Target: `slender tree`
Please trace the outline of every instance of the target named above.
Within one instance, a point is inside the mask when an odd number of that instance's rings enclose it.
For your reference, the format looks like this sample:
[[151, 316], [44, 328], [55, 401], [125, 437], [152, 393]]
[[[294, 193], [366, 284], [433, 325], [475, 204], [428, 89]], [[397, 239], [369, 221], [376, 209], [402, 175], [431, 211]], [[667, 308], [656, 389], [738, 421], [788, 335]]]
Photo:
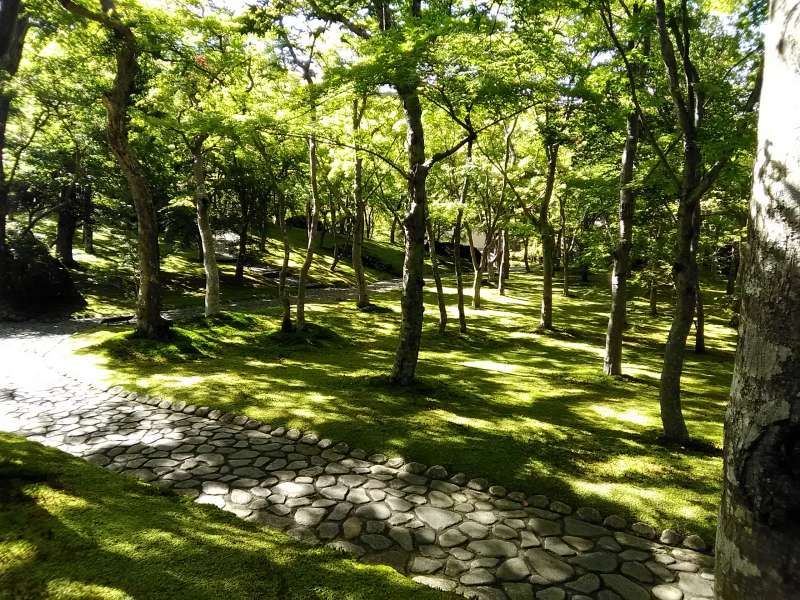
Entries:
[[143, 168], [129, 141], [128, 125], [129, 120], [128, 107], [131, 102], [139, 71], [138, 59], [140, 51], [139, 44], [133, 31], [120, 17], [112, 0], [100, 0], [100, 12], [94, 12], [70, 0], [59, 0], [60, 4], [74, 16], [96, 22], [107, 30], [114, 40], [116, 66], [112, 87], [103, 97], [107, 115], [107, 132], [109, 144], [125, 178], [136, 210], [138, 231], [137, 250], [139, 266], [139, 285], [137, 303], [137, 332], [146, 338], [164, 338], [168, 329], [168, 322], [161, 317], [161, 301], [160, 260], [158, 240], [158, 226], [152, 194]]

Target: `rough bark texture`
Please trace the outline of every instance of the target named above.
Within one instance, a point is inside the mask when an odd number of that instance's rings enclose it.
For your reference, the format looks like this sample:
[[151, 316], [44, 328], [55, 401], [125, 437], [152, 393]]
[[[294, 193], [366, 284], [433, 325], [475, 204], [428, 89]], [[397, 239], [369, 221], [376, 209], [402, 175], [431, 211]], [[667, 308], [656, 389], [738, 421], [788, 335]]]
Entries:
[[429, 246], [429, 251], [431, 266], [437, 292], [437, 300], [440, 318], [438, 326], [440, 334], [444, 334], [446, 329], [447, 319], [447, 313], [441, 277], [439, 270], [437, 253], [435, 248], [436, 244], [434, 238], [430, 219], [426, 223]]
[[278, 214], [278, 223], [281, 231], [283, 243], [283, 257], [279, 279], [278, 293], [283, 311], [281, 329], [284, 332], [290, 332], [294, 329], [291, 316], [291, 306], [287, 284], [286, 286], [290, 256], [290, 247], [287, 224], [285, 219], [286, 209], [284, 198], [281, 196]]
[[77, 198], [77, 186], [74, 180], [70, 184], [63, 187], [60, 196], [57, 216], [56, 253], [59, 259], [66, 267], [71, 268], [76, 266], [77, 264], [73, 256], [73, 248], [74, 238], [77, 227], [78, 219], [76, 202]]
[[622, 346], [626, 317], [627, 283], [630, 266], [630, 255], [635, 197], [635, 192], [631, 186], [640, 133], [640, 122], [637, 114], [633, 111], [627, 116], [627, 134], [622, 156], [620, 176], [619, 207], [619, 238], [613, 253], [613, 263], [611, 281], [611, 306], [606, 337], [606, 344], [603, 369], [605, 374], [617, 376], [622, 374]]
[[530, 273], [531, 271], [529, 260], [529, 241], [530, 243], [529, 237], [525, 237], [524, 242], [524, 253], [523, 260], [526, 273]]
[[406, 150], [408, 158], [408, 183], [409, 207], [402, 224], [405, 236], [405, 248], [401, 302], [402, 318], [397, 349], [391, 376], [393, 382], [402, 385], [407, 385], [413, 382], [417, 363], [421, 336], [424, 306], [423, 298], [424, 243], [426, 228], [427, 207], [426, 184], [428, 170], [425, 164], [425, 151], [421, 104], [416, 86], [398, 86], [397, 90], [402, 100], [407, 129]]
[[498, 286], [499, 295], [504, 296], [505, 294], [505, 285], [508, 274], [508, 270], [509, 264], [507, 259], [509, 251], [508, 244], [508, 232], [504, 229], [501, 233], [500, 267]]
[[698, 283], [696, 291], [695, 325], [695, 353], [701, 354], [705, 352], [705, 331], [704, 326], [705, 322], [704, 315], [704, 306], [702, 292]]
[[192, 148], [193, 160], [193, 172], [198, 230], [202, 248], [203, 263], [206, 281], [205, 297], [204, 302], [206, 317], [220, 312], [220, 280], [216, 257], [214, 238], [209, 219], [209, 199], [206, 187], [206, 177], [205, 158], [203, 154], [204, 137], [195, 141]]
[[93, 192], [90, 186], [85, 186], [82, 195], [83, 204], [82, 229], [82, 238], [84, 250], [87, 254], [94, 254], [93, 236], [94, 214]]
[[772, 0], [766, 33], [764, 85], [759, 122], [758, 148], [750, 210], [749, 242], [742, 252], [743, 297], [740, 332], [730, 402], [725, 422], [724, 481], [716, 548], [716, 593], [719, 600], [759, 599], [786, 600], [797, 598], [800, 587], [800, 376], [800, 176], [800, 147], [797, 142], [797, 132], [800, 127], [800, 16], [796, 2]]
[[[313, 261], [319, 235], [318, 229], [320, 208], [318, 185], [318, 160], [316, 135], [312, 133], [308, 137], [309, 155], [309, 170], [310, 192], [311, 197], [307, 213], [308, 217], [307, 230], [307, 244], [306, 255], [298, 276], [298, 285], [296, 314], [297, 330], [302, 331], [305, 327], [305, 297], [309, 271]], [[315, 123], [315, 117], [311, 123]]]
[[542, 295], [539, 328], [549, 330], [553, 329], [552, 310], [553, 262], [555, 247], [555, 235], [549, 219], [549, 210], [554, 188], [559, 148], [559, 144], [547, 144], [546, 149], [548, 164], [544, 193], [539, 213], [538, 226], [542, 242], [543, 275], [542, 280]]
[[738, 273], [740, 265], [740, 243], [737, 239], [732, 246], [731, 259], [728, 271], [726, 287], [726, 295], [733, 295], [736, 290], [736, 286], [738, 277]]
[[654, 317], [658, 316], [658, 300], [657, 298], [658, 288], [657, 284], [653, 281], [651, 281], [649, 287], [649, 301], [650, 315]]
[[[22, 11], [21, 0], [3, 0], [0, 4], [0, 72], [0, 78], [4, 79], [12, 77], [17, 73], [25, 38], [29, 25], [28, 17]], [[12, 99], [3, 86], [0, 89], [0, 255], [6, 251], [6, 225], [8, 210], [8, 189], [5, 177], [4, 160], [5, 139], [6, 127]]]
[[61, 5], [77, 16], [98, 22], [114, 34], [116, 45], [116, 70], [112, 87], [103, 97], [107, 115], [107, 133], [110, 147], [125, 178], [135, 207], [138, 233], [137, 248], [139, 267], [139, 285], [137, 301], [137, 333], [148, 338], [163, 338], [168, 330], [168, 322], [161, 317], [161, 300], [160, 263], [157, 216], [150, 189], [140, 162], [133, 149], [129, 146], [127, 108], [131, 101], [138, 72], [138, 43], [131, 29], [118, 18], [113, 3], [109, 0], [101, 1], [102, 13], [95, 13], [69, 0], [60, 0]]
[[465, 172], [459, 199], [459, 205], [454, 228], [453, 239], [453, 246], [454, 264], [457, 292], [457, 304], [459, 323], [459, 332], [466, 333], [467, 329], [464, 302], [463, 279], [463, 263], [461, 253], [461, 248], [462, 228], [464, 211], [469, 190], [470, 180], [470, 166], [473, 154], [473, 141], [467, 143], [466, 156], [467, 167]]
[[[365, 214], [365, 202], [363, 190], [362, 171], [363, 160], [359, 152], [358, 144], [356, 141], [354, 155], [354, 174], [353, 191], [355, 210], [355, 217], [352, 242], [352, 265], [355, 273], [358, 293], [357, 300], [357, 307], [363, 308], [369, 305], [366, 279], [362, 259], [362, 250], [364, 234]], [[364, 110], [364, 104], [357, 99], [353, 103], [353, 124], [354, 136], [357, 136]]]

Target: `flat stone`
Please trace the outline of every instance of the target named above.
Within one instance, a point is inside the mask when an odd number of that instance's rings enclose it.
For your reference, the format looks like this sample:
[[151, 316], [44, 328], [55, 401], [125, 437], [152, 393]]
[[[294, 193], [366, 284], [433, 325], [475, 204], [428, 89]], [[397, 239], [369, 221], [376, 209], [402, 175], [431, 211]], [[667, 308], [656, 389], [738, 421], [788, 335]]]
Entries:
[[514, 529], [504, 524], [494, 524], [492, 531], [493, 535], [501, 539], [514, 539], [518, 537], [518, 532]]
[[[527, 526], [531, 529], [538, 535], [543, 537], [545, 536], [560, 535], [562, 532], [562, 526], [560, 522], [550, 520], [538, 517], [533, 517], [528, 520]], [[578, 535], [577, 533], [569, 532], [574, 535]]]
[[513, 557], [517, 555], [517, 549], [514, 543], [495, 539], [471, 541], [467, 547], [468, 550], [480, 556], [489, 557]]
[[621, 545], [644, 550], [649, 550], [655, 547], [655, 543], [649, 540], [623, 532], [615, 532], [614, 537]]
[[572, 513], [572, 508], [568, 505], [562, 502], [558, 501], [552, 501], [549, 507], [551, 511], [564, 515], [568, 515]]
[[379, 502], [371, 502], [358, 507], [355, 512], [356, 515], [364, 519], [382, 520], [387, 519], [391, 516], [391, 511], [385, 503]]
[[616, 570], [618, 564], [618, 560], [616, 555], [612, 553], [603, 551], [599, 551], [580, 555], [571, 559], [570, 563], [581, 567], [590, 571], [601, 573], [610, 573]]
[[563, 589], [556, 587], [551, 587], [538, 591], [536, 594], [536, 600], [563, 600], [566, 598], [566, 594]]
[[477, 569], [473, 569], [464, 574], [460, 578], [460, 582], [465, 585], [471, 585], [469, 586], [492, 584], [495, 580], [494, 575], [486, 569], [478, 568]]
[[340, 502], [335, 505], [329, 514], [328, 519], [336, 521], [340, 521], [346, 517], [349, 513], [353, 505], [349, 503], [345, 502]]
[[500, 580], [507, 581], [520, 581], [526, 578], [530, 575], [530, 569], [525, 560], [520, 557], [516, 557], [507, 560], [501, 564], [497, 571], [497, 576]]
[[214, 481], [203, 482], [202, 489], [204, 494], [211, 495], [223, 495], [229, 493], [229, 487], [227, 484]]
[[426, 506], [415, 508], [414, 512], [419, 519], [439, 533], [449, 527], [461, 521], [462, 519], [461, 515], [447, 510]]
[[327, 512], [325, 508], [302, 507], [297, 510], [294, 517], [296, 522], [301, 525], [308, 526], [315, 526], [321, 522]]
[[602, 522], [605, 526], [611, 529], [618, 530], [624, 530], [627, 526], [627, 522], [624, 518], [619, 515], [610, 515]]
[[319, 538], [323, 540], [327, 540], [332, 539], [338, 536], [340, 531], [340, 526], [338, 522], [328, 520], [321, 523], [317, 529], [317, 534]]
[[231, 493], [231, 501], [236, 504], [240, 504], [243, 505], [249, 503], [252, 499], [252, 495], [249, 493], [241, 489], [234, 489]]
[[712, 583], [698, 574], [683, 572], [678, 575], [678, 587], [686, 596], [712, 597], [714, 592]]
[[388, 496], [385, 500], [386, 504], [394, 511], [405, 512], [409, 511], [413, 506], [412, 504], [401, 498], [396, 497], [392, 496]]
[[298, 483], [287, 481], [285, 481], [275, 486], [275, 491], [289, 498], [297, 498], [312, 495], [316, 491], [313, 485], [305, 483]]
[[412, 560], [409, 566], [410, 573], [431, 574], [437, 571], [443, 567], [444, 563], [442, 560], [434, 559], [421, 556], [415, 556]]
[[492, 511], [478, 510], [467, 515], [468, 519], [472, 520], [484, 525], [491, 525], [499, 520], [498, 516]]
[[651, 590], [651, 593], [655, 600], [683, 600], [683, 592], [678, 588], [672, 585], [664, 584], [654, 586]]
[[567, 543], [572, 547], [582, 552], [587, 552], [593, 549], [594, 545], [594, 542], [580, 537], [567, 535], [562, 537], [563, 541]]
[[610, 535], [610, 531], [604, 527], [586, 522], [569, 516], [564, 518], [565, 532], [570, 535], [587, 538], [595, 538]]
[[616, 574], [603, 574], [602, 578], [605, 586], [617, 593], [623, 600], [650, 600], [650, 594], [646, 589], [622, 575]]
[[566, 587], [572, 590], [586, 594], [589, 594], [596, 591], [600, 586], [600, 578], [593, 573], [587, 573], [579, 578], [566, 584]]
[[439, 544], [444, 547], [447, 548], [459, 545], [468, 539], [468, 537], [455, 528], [451, 528], [442, 533], [439, 537]]
[[619, 558], [624, 561], [637, 561], [639, 562], [648, 560], [651, 556], [651, 553], [640, 550], [629, 549], [619, 554]]
[[428, 494], [428, 499], [431, 506], [438, 508], [449, 508], [453, 506], [454, 502], [452, 498], [448, 495], [442, 492], [434, 490]]
[[412, 551], [414, 546], [413, 541], [413, 537], [411, 533], [407, 528], [401, 527], [391, 527], [388, 533], [389, 537], [402, 548], [407, 551]]
[[347, 496], [349, 489], [345, 486], [334, 485], [336, 486], [326, 487], [320, 490], [320, 493], [323, 497], [335, 500], [343, 500]]
[[534, 598], [533, 586], [528, 583], [507, 583], [503, 585], [503, 590], [510, 600], [533, 600]]
[[374, 550], [384, 550], [392, 546], [392, 541], [388, 538], [382, 535], [369, 533], [361, 536], [361, 541]]
[[[371, 501], [371, 499], [368, 494], [366, 490], [362, 488], [354, 488], [349, 491], [347, 495], [347, 500], [354, 504], [365, 504]], [[333, 489], [332, 487], [327, 489]], [[324, 496], [324, 489], [323, 494]]]
[[541, 545], [541, 541], [539, 539], [535, 534], [531, 532], [523, 529], [520, 533], [521, 547], [524, 548], [537, 547]]
[[599, 524], [601, 523], [602, 519], [601, 515], [598, 510], [592, 507], [582, 507], [577, 509], [576, 514], [577, 517], [582, 520], [590, 523]]
[[362, 520], [356, 517], [350, 517], [343, 522], [342, 526], [343, 532], [343, 536], [347, 539], [352, 539], [357, 537], [360, 535], [363, 528], [363, 524]]
[[560, 583], [568, 580], [574, 577], [575, 571], [573, 567], [567, 563], [553, 556], [549, 553], [541, 549], [535, 548], [526, 551], [525, 556], [533, 571], [545, 580], [551, 583]]
[[488, 488], [489, 484], [487, 479], [482, 478], [477, 478], [470, 480], [467, 484], [467, 488], [474, 490], [480, 491], [484, 491]]
[[458, 526], [459, 530], [473, 540], [486, 538], [489, 533], [488, 527], [477, 522], [468, 520], [462, 523]]
[[575, 550], [558, 537], [553, 536], [545, 538], [543, 545], [545, 549], [561, 556], [572, 556], [576, 554]]
[[628, 561], [623, 563], [621, 567], [621, 573], [634, 580], [646, 583], [651, 583], [653, 580], [653, 575], [649, 569], [639, 562]]

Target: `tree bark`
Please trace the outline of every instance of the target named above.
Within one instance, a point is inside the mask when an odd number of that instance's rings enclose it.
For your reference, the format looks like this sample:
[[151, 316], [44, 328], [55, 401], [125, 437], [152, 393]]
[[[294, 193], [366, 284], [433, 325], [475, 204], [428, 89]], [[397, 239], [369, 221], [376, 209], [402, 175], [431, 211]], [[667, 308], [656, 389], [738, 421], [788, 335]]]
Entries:
[[797, 217], [800, 204], [800, 147], [797, 143], [800, 113], [800, 19], [794, 2], [772, 0], [766, 29], [764, 85], [758, 128], [758, 147], [750, 209], [748, 243], [742, 253], [742, 300], [741, 325], [730, 402], [725, 420], [724, 479], [716, 546], [716, 593], [719, 600], [754, 598], [785, 600], [796, 598], [800, 587], [800, 447], [800, 222]]
[[[481, 254], [480, 260], [476, 260], [474, 250], [474, 243], [471, 230], [468, 227], [468, 234], [470, 242], [471, 251], [473, 251], [473, 257], [474, 275], [473, 282], [472, 309], [481, 309], [481, 299], [482, 279], [484, 271], [489, 261], [488, 257], [491, 245], [491, 240], [489, 231], [486, 235], [484, 248]], [[493, 236], [493, 232], [490, 234]]]
[[366, 96], [360, 102], [358, 98], [353, 101], [353, 132], [356, 139], [354, 153], [354, 173], [353, 192], [355, 208], [355, 218], [352, 241], [352, 264], [355, 274], [358, 292], [357, 301], [357, 308], [364, 308], [370, 305], [362, 257], [365, 220], [365, 202], [363, 190], [362, 171], [363, 160], [359, 152], [357, 137], [365, 107]]
[[651, 280], [649, 286], [649, 300], [650, 314], [653, 318], [658, 316], [658, 312], [657, 295], [658, 287], [654, 280]]
[[424, 306], [423, 301], [424, 245], [426, 229], [427, 209], [426, 183], [428, 171], [425, 161], [425, 151], [421, 104], [416, 85], [396, 87], [402, 101], [407, 128], [406, 150], [408, 158], [408, 184], [409, 208], [403, 220], [405, 247], [401, 301], [402, 317], [398, 344], [391, 379], [396, 384], [407, 385], [413, 382], [420, 348]]
[[637, 113], [633, 111], [627, 116], [627, 134], [622, 156], [620, 176], [619, 207], [619, 239], [613, 254], [613, 262], [611, 282], [611, 307], [607, 329], [605, 354], [603, 369], [605, 374], [615, 376], [622, 375], [622, 353], [623, 335], [626, 319], [627, 283], [630, 266], [630, 253], [635, 202], [635, 192], [631, 186], [640, 133], [640, 122]]
[[[29, 27], [29, 20], [20, 0], [4, 0], [0, 5], [0, 72], [4, 72], [4, 78], [10, 79], [16, 74], [21, 59], [25, 36]], [[0, 86], [0, 257], [5, 253], [7, 236], [6, 227], [8, 211], [8, 188], [5, 176], [4, 157], [6, 128], [12, 99], [11, 95], [6, 91], [7, 79]]]
[[[192, 145], [194, 190], [197, 219], [197, 223], [201, 244], [206, 283], [204, 303], [205, 316], [210, 316], [220, 312], [220, 283], [219, 272], [216, 260], [216, 251], [213, 233], [210, 226], [209, 213], [209, 199], [206, 187], [206, 172], [203, 146], [206, 136], [201, 136], [194, 140]], [[237, 276], [239, 266], [237, 260]]]
[[523, 255], [524, 265], [526, 273], [530, 273], [531, 271], [529, 260], [529, 243], [530, 239], [527, 235], [524, 240], [524, 257]]
[[70, 0], [58, 0], [66, 9], [77, 16], [95, 21], [112, 32], [116, 40], [116, 69], [112, 88], [102, 96], [107, 115], [107, 133], [110, 147], [127, 182], [137, 215], [137, 250], [139, 266], [139, 283], [137, 303], [137, 334], [147, 338], [160, 339], [167, 335], [169, 323], [161, 317], [160, 252], [158, 242], [158, 225], [156, 212], [150, 188], [139, 160], [129, 143], [127, 107], [131, 102], [139, 69], [138, 64], [138, 43], [131, 29], [119, 19], [112, 0], [101, 0], [101, 13], [95, 13]]
[[700, 354], [705, 353], [704, 316], [704, 307], [702, 293], [699, 283], [698, 283], [696, 291], [695, 327], [695, 353]]
[[82, 227], [84, 252], [93, 256], [94, 252], [93, 238], [94, 212], [93, 193], [91, 187], [87, 185], [81, 187], [81, 192], [83, 203], [83, 225]]
[[429, 251], [432, 271], [437, 292], [437, 300], [440, 318], [438, 327], [440, 334], [444, 334], [446, 329], [447, 319], [447, 312], [441, 277], [439, 270], [438, 259], [435, 247], [436, 243], [433, 236], [432, 226], [430, 220], [427, 220], [426, 225], [429, 244]]
[[505, 294], [505, 284], [508, 277], [508, 255], [509, 251], [508, 244], [508, 233], [506, 229], [503, 229], [501, 233], [500, 271], [499, 274], [498, 289], [499, 295], [504, 296]]
[[731, 260], [729, 266], [726, 287], [726, 295], [733, 295], [736, 290], [736, 285], [740, 262], [740, 243], [738, 240], [733, 243]]
[[546, 146], [548, 165], [544, 194], [540, 210], [538, 226], [542, 241], [543, 274], [542, 279], [542, 294], [539, 329], [553, 330], [552, 307], [553, 261], [555, 238], [554, 232], [549, 220], [549, 210], [554, 188], [559, 148], [559, 143], [551, 143]]
[[461, 256], [461, 248], [462, 228], [464, 211], [468, 194], [470, 181], [470, 171], [473, 154], [473, 141], [467, 142], [466, 157], [466, 168], [459, 199], [459, 204], [454, 228], [453, 239], [454, 265], [457, 293], [457, 304], [460, 333], [466, 333], [467, 329], [464, 302], [463, 277], [463, 260]]
[[234, 280], [237, 285], [243, 285], [244, 268], [247, 257], [247, 247], [249, 239], [249, 227], [251, 215], [251, 201], [249, 189], [240, 189], [238, 194], [240, 203], [241, 219], [239, 234], [239, 239], [237, 257]]
[[[319, 235], [318, 229], [320, 208], [318, 185], [318, 165], [317, 138], [315, 133], [311, 133], [308, 138], [309, 156], [309, 176], [311, 200], [307, 213], [308, 217], [307, 228], [307, 242], [306, 255], [299, 273], [296, 314], [297, 331], [303, 331], [305, 327], [305, 297], [309, 273], [317, 246]], [[312, 126], [316, 122], [316, 117], [312, 117]]]
[[283, 311], [282, 316], [281, 331], [285, 333], [291, 332], [294, 328], [292, 323], [290, 298], [287, 283], [287, 279], [290, 256], [290, 248], [286, 218], [286, 208], [285, 201], [281, 193], [280, 197], [278, 211], [278, 222], [282, 236], [283, 246], [283, 258], [279, 277], [278, 294]]
[[76, 189], [77, 185], [74, 179], [70, 184], [63, 186], [60, 196], [60, 205], [57, 214], [57, 218], [56, 253], [59, 259], [66, 267], [71, 268], [78, 266], [73, 256], [73, 246], [75, 233], [77, 228], [76, 201]]

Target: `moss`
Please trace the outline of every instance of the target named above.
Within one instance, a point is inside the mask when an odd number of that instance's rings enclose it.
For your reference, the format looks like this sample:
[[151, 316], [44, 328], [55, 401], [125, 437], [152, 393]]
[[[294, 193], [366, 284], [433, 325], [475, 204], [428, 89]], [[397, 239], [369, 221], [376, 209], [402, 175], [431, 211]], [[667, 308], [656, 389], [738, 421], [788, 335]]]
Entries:
[[344, 599], [360, 600], [416, 598], [430, 600], [447, 596], [417, 585], [389, 568], [359, 564], [329, 549], [305, 546], [278, 532], [258, 528], [221, 511], [196, 504], [157, 489], [14, 436], [0, 433], [0, 491], [13, 480], [17, 495], [0, 495], [0, 600], [53, 599], [184, 599], [251, 598], [285, 600]]

